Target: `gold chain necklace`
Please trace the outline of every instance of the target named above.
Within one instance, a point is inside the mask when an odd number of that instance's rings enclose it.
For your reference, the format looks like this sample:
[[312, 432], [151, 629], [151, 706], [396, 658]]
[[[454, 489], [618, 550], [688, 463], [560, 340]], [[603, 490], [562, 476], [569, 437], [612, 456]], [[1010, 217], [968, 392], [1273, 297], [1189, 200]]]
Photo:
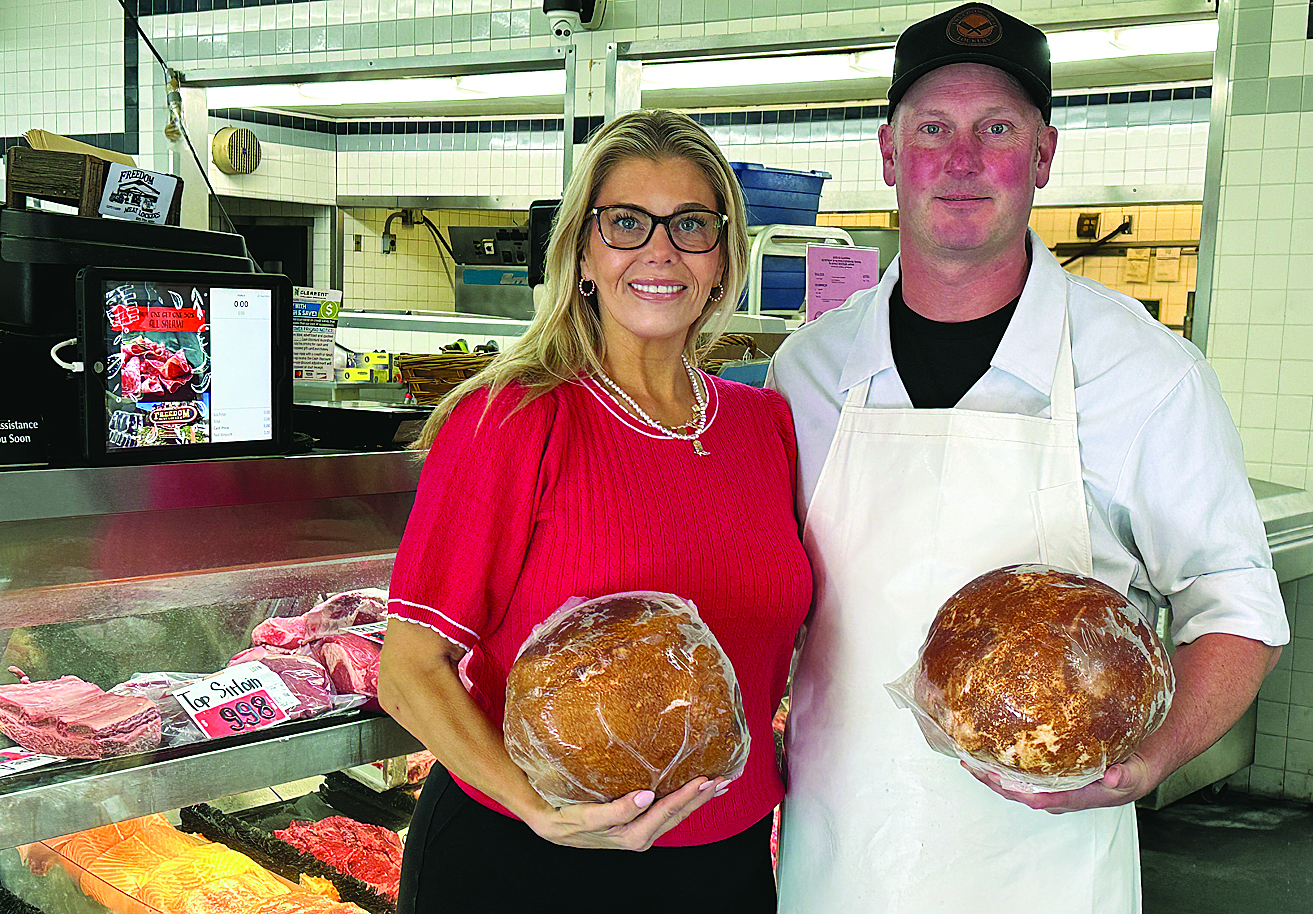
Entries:
[[691, 422], [683, 425], [671, 427], [653, 418], [644, 411], [635, 400], [604, 372], [599, 369], [597, 373], [598, 379], [624, 402], [640, 420], [666, 437], [674, 439], [691, 441], [696, 454], [700, 456], [710, 455], [699, 439], [707, 427], [707, 399], [701, 388], [695, 371], [686, 358], [681, 355], [681, 360], [691, 383], [694, 396], [693, 418]]

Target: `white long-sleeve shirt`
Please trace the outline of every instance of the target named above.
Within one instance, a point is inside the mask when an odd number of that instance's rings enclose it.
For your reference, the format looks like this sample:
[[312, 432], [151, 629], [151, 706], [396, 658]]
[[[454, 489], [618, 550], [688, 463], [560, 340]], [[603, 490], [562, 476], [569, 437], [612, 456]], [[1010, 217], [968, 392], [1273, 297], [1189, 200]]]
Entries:
[[[1185, 644], [1206, 633], [1231, 633], [1278, 646], [1291, 636], [1264, 530], [1246, 474], [1241, 444], [1215, 375], [1197, 348], [1155, 321], [1138, 301], [1062, 269], [1037, 235], [1031, 234], [1032, 264], [1021, 299], [988, 370], [957, 405], [964, 409], [1047, 417], [1065, 307], [1070, 316], [1077, 405], [1077, 423], [1096, 577], [1128, 595], [1152, 620], [1160, 607], [1171, 605], [1173, 641]], [[800, 515], [804, 516], [829, 451], [846, 391], [870, 377], [869, 408], [913, 408], [894, 365], [889, 332], [889, 297], [900, 274], [896, 258], [878, 285], [794, 332], [773, 359], [768, 385], [780, 391], [791, 404], [798, 441]], [[878, 504], [853, 508], [878, 512]]]

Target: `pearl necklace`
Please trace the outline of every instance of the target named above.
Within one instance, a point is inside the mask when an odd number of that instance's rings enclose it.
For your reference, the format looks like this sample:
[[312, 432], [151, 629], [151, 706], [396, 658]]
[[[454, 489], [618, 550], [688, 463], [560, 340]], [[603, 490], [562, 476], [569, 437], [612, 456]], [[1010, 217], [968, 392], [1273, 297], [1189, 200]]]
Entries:
[[689, 423], [675, 427], [668, 426], [651, 417], [639, 406], [637, 402], [603, 371], [598, 370], [597, 377], [609, 391], [615, 393], [642, 422], [658, 431], [665, 437], [692, 442], [696, 455], [705, 456], [710, 455], [699, 439], [707, 427], [707, 399], [700, 385], [695, 371], [686, 358], [681, 355], [681, 360], [691, 383], [694, 396], [693, 418]]

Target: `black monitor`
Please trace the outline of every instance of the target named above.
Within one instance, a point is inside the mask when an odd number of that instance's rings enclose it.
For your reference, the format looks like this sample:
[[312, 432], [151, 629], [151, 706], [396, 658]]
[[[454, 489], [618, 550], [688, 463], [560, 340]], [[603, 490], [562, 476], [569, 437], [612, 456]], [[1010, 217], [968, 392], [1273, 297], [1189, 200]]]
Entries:
[[84, 370], [83, 427], [86, 459], [91, 464], [152, 463], [186, 459], [277, 454], [286, 451], [291, 441], [292, 354], [290, 281], [283, 275], [88, 267], [78, 278], [78, 339]]
[[542, 284], [544, 280], [547, 249], [553, 224], [561, 202], [560, 199], [532, 201], [529, 212], [529, 229], [528, 282], [531, 287]]

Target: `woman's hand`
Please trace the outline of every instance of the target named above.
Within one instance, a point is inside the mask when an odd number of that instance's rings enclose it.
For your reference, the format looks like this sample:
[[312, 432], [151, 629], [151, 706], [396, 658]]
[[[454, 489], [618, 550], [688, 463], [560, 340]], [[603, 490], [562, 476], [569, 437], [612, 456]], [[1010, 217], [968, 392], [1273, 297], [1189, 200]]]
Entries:
[[709, 779], [699, 776], [654, 804], [654, 793], [649, 790], [635, 791], [609, 803], [586, 803], [567, 806], [529, 817], [527, 823], [540, 837], [557, 844], [575, 847], [646, 851], [660, 837], [713, 797], [722, 795], [730, 782], [726, 778]]

